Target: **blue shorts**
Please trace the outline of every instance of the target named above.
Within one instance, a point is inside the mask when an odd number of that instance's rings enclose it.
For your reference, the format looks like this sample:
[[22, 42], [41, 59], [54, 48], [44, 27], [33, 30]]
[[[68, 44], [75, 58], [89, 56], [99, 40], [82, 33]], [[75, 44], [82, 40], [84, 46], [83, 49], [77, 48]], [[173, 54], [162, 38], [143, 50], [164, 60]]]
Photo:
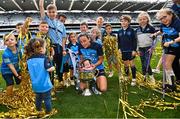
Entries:
[[122, 52], [122, 59], [123, 61], [132, 60], [136, 57], [134, 56], [132, 56], [132, 52]]
[[14, 85], [14, 79], [15, 81], [18, 86], [21, 82], [22, 81], [13, 75], [15, 74], [2, 74], [3, 77], [6, 82], [6, 86], [9, 86]]

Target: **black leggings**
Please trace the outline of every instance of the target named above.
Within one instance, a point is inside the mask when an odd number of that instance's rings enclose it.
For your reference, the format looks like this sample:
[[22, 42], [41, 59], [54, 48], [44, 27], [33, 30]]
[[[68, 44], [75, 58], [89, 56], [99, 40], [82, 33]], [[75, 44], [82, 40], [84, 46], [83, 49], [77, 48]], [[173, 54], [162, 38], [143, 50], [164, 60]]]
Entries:
[[176, 77], [176, 80], [180, 80], [180, 75], [179, 70], [180, 72], [180, 66], [179, 62], [180, 58], [180, 54], [178, 54], [175, 58], [172, 65], [173, 70]]

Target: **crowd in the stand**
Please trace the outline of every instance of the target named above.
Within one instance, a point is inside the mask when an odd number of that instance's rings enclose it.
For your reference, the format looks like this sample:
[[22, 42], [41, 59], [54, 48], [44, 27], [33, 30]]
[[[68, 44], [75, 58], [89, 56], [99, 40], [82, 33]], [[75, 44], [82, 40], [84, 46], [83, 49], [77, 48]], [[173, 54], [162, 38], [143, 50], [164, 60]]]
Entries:
[[[57, 15], [57, 7], [53, 4], [49, 4], [47, 7], [47, 14], [45, 13], [44, 6], [44, 0], [40, 0], [39, 3], [41, 21], [39, 25], [39, 31], [35, 33], [29, 31], [28, 27], [32, 22], [33, 18], [27, 17], [24, 23], [18, 23], [16, 26], [16, 30], [4, 35], [4, 43], [7, 47], [2, 56], [2, 62], [1, 69], [2, 75], [6, 83], [6, 95], [13, 95], [13, 91], [14, 79], [17, 85], [20, 84], [22, 79], [21, 74], [21, 69], [18, 62], [26, 55], [26, 60], [28, 72], [29, 72], [32, 85], [32, 89], [36, 95], [36, 100], [35, 102], [37, 111], [42, 111], [41, 106], [43, 99], [46, 107], [46, 113], [50, 113], [52, 111], [51, 96], [51, 91], [54, 85], [54, 76], [59, 82], [59, 84], [63, 84], [68, 77], [67, 74], [70, 70], [70, 78], [72, 85], [74, 82], [77, 90], [81, 95], [88, 85], [83, 81], [77, 82], [75, 69], [82, 73], [91, 71], [95, 73], [91, 86], [92, 92], [99, 95], [106, 92], [108, 90], [107, 77], [109, 78], [113, 76], [114, 70], [115, 68], [119, 74], [122, 73], [119, 65], [119, 61], [122, 60], [125, 76], [131, 80], [131, 86], [135, 86], [137, 84], [136, 77], [136, 66], [134, 60], [137, 56], [140, 56], [142, 67], [142, 73], [145, 79], [149, 80], [150, 83], [155, 84], [155, 80], [153, 74], [150, 64], [151, 58], [157, 41], [156, 38], [160, 34], [162, 37], [161, 41], [163, 52], [162, 57], [160, 62], [166, 75], [166, 84], [164, 88], [167, 91], [176, 91], [176, 85], [180, 85], [180, 75], [179, 77], [180, 65], [179, 61], [180, 55], [180, 22], [179, 18], [180, 4], [177, 0], [173, 0], [174, 2], [172, 9], [168, 8], [164, 8], [158, 11], [156, 15], [157, 19], [162, 23], [158, 31], [151, 25], [151, 18], [147, 12], [140, 12], [137, 18], [139, 25], [135, 30], [130, 25], [132, 19], [130, 15], [123, 15], [119, 17], [119, 21], [122, 27], [118, 31], [114, 31], [110, 23], [104, 24], [104, 18], [101, 16], [97, 17], [96, 24], [92, 29], [88, 29], [88, 25], [85, 21], [80, 24], [80, 32], [79, 34], [72, 32], [67, 36], [66, 33], [66, 28], [64, 24], [68, 18], [65, 14]], [[105, 72], [104, 61], [104, 55], [107, 61], [109, 72]], [[72, 53], [76, 59], [73, 61]], [[155, 72], [159, 72], [158, 66]], [[52, 75], [54, 71], [57, 75]], [[62, 87], [58, 90], [61, 90], [65, 87]], [[118, 54], [121, 59], [119, 59]]]
[[[73, 24], [77, 23], [78, 24], [85, 21], [88, 23], [93, 23], [95, 22], [97, 17], [100, 16], [102, 16], [103, 17], [105, 22], [111, 23], [115, 23], [119, 22], [119, 16], [120, 16], [127, 13], [85, 13], [81, 12], [83, 13], [64, 13], [68, 19], [66, 20], [66, 24]], [[22, 22], [28, 17], [34, 18], [33, 19], [32, 24], [34, 25], [38, 24], [41, 19], [39, 15], [39, 13], [15, 13], [17, 14], [9, 13], [2, 13], [4, 14], [0, 14], [0, 24], [7, 25], [14, 25], [18, 23], [18, 22]], [[132, 18], [132, 22], [137, 22], [136, 20], [138, 13], [129, 13]], [[152, 22], [157, 22], [157, 18], [156, 20], [154, 16], [156, 14], [154, 13], [150, 13], [151, 18]]]

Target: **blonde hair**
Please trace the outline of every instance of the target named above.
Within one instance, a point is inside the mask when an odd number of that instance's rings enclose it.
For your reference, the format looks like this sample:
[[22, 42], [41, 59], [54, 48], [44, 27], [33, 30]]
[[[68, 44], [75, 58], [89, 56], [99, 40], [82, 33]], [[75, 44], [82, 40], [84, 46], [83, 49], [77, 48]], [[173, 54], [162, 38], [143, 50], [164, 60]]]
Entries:
[[57, 12], [57, 8], [54, 4], [50, 4], [46, 7], [48, 11], [49, 10], [55, 9]]
[[13, 38], [16, 39], [16, 38], [13, 33], [8, 33], [4, 35], [3, 36], [3, 40], [6, 41], [6, 39], [7, 39], [11, 36], [15, 37]]
[[96, 20], [97, 21], [101, 19], [104, 23], [104, 18], [101, 16], [99, 16]]
[[101, 32], [98, 27], [94, 27], [91, 29], [91, 33], [95, 30], [96, 31], [96, 35], [98, 35], [95, 37], [101, 39]]
[[156, 17], [157, 19], [161, 19], [159, 18], [162, 17], [162, 14], [165, 13], [169, 15], [172, 15], [174, 19], [176, 16], [173, 11], [169, 8], [164, 8], [162, 9], [161, 9], [157, 12]]
[[143, 11], [138, 15], [137, 20], [139, 22], [140, 17], [146, 17], [148, 19], [148, 23], [150, 23], [151, 19], [148, 13], [144, 11]]

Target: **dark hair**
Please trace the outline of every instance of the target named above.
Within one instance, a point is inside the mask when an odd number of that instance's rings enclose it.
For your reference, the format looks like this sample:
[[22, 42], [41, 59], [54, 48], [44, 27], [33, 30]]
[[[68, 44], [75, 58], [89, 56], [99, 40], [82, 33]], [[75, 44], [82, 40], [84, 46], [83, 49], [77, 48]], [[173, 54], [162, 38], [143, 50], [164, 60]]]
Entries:
[[40, 51], [43, 46], [44, 46], [45, 42], [46, 41], [40, 38], [34, 38], [32, 39], [28, 42], [27, 46], [25, 46], [25, 54], [27, 54], [29, 56], [36, 54], [40, 54]]
[[86, 22], [82, 22], [80, 25], [80, 26], [85, 25], [88, 29], [88, 24]]
[[62, 17], [66, 19], [67, 19], [67, 16], [64, 14], [60, 14], [57, 16], [58, 20], [61, 16]]
[[23, 25], [23, 23], [19, 22], [21, 23], [18, 23], [17, 22], [16, 27], [19, 26]]
[[72, 42], [70, 40], [70, 36], [74, 34], [75, 35], [77, 34], [74, 32], [70, 32], [68, 38], [69, 42]]
[[110, 26], [111, 27], [112, 27], [110, 23], [107, 23], [105, 26], [105, 28]]
[[83, 36], [84, 36], [91, 40], [91, 38], [89, 34], [85, 32], [81, 33], [80, 33], [78, 37], [79, 38]]
[[81, 66], [84, 67], [84, 63], [85, 61], [89, 61], [90, 64], [93, 62], [89, 59], [85, 59], [81, 62]]

